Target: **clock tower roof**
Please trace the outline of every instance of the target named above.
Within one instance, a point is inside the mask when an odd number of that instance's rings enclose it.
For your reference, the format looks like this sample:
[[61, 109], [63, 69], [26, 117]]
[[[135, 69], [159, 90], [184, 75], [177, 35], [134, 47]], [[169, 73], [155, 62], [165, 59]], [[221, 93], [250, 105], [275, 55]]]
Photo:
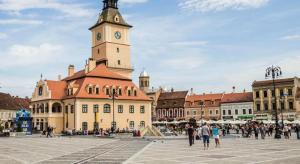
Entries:
[[101, 13], [99, 16], [98, 20], [95, 25], [90, 28], [89, 30], [91, 30], [100, 25], [104, 23], [109, 23], [124, 26], [131, 28], [132, 26], [127, 23], [126, 22], [123, 18], [118, 9], [118, 0], [104, 0], [103, 3], [103, 8]]

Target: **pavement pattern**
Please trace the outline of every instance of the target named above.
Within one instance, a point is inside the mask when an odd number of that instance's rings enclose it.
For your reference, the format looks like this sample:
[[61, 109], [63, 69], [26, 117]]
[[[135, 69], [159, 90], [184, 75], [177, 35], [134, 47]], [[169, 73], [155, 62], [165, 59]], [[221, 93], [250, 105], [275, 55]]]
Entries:
[[0, 138], [0, 164], [33, 164], [37, 163], [46, 164], [92, 164], [96, 163], [103, 164], [110, 163], [118, 164], [122, 163], [133, 164], [194, 164], [208, 164], [212, 163], [233, 164], [247, 163], [286, 164], [300, 164], [300, 140], [296, 140], [294, 136], [291, 140], [284, 139], [278, 140], [269, 137], [264, 140], [260, 139], [259, 140], [244, 138], [229, 137], [221, 140], [221, 148], [215, 148], [212, 140], [210, 150], [203, 150], [203, 145], [201, 141], [195, 141], [195, 145], [190, 147], [186, 139], [175, 139], [156, 140], [152, 142], [140, 139], [102, 139], [90, 137], [60, 137], [50, 138], [29, 137], [25, 138]]
[[190, 147], [187, 140], [164, 140], [153, 142], [133, 157], [126, 161], [127, 164], [242, 164], [249, 163], [253, 164], [257, 163], [272, 164], [300, 164], [300, 140], [296, 140], [294, 136], [291, 140], [286, 139], [276, 140], [270, 137], [269, 137], [264, 140], [260, 139], [259, 140], [246, 138], [228, 138], [221, 140], [221, 148], [215, 148], [214, 140], [210, 140], [211, 144], [209, 150], [204, 150], [202, 141], [195, 141], [195, 145]]

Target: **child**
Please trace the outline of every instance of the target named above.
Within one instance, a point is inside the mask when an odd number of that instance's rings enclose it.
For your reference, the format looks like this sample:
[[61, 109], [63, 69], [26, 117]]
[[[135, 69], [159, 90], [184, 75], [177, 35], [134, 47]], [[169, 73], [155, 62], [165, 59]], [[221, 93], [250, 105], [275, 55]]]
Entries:
[[214, 125], [212, 130], [213, 136], [213, 137], [215, 140], [215, 141], [216, 146], [214, 147], [218, 147], [219, 146], [220, 148], [219, 134], [219, 128], [215, 125]]

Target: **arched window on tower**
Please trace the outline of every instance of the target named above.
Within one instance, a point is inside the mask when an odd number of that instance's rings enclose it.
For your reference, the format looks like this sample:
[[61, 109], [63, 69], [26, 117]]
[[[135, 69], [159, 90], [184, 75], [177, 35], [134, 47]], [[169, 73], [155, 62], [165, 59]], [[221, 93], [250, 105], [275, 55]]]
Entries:
[[41, 96], [43, 95], [43, 87], [41, 85], [38, 90], [38, 95]]

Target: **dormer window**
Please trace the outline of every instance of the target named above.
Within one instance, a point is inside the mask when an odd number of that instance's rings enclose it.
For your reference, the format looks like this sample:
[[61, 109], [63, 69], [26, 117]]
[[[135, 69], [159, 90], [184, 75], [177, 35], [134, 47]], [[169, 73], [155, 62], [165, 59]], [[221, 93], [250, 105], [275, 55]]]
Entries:
[[137, 92], [138, 91], [134, 90], [134, 96], [137, 96]]
[[131, 96], [131, 92], [132, 91], [128, 90], [128, 96]]
[[95, 90], [96, 94], [99, 94], [99, 89], [98, 86]]
[[119, 16], [117, 14], [114, 19], [116, 21], [114, 22], [119, 22]]
[[38, 95], [41, 96], [43, 95], [43, 88], [44, 87], [40, 86], [38, 91]]
[[110, 95], [110, 91], [109, 88], [106, 88], [105, 92], [107, 93], [105, 94], [109, 96]]
[[88, 93], [91, 94], [92, 94], [93, 90], [92, 91], [92, 87], [89, 87], [88, 89]]
[[118, 95], [121, 96], [122, 94], [122, 89], [120, 87], [118, 90]]

